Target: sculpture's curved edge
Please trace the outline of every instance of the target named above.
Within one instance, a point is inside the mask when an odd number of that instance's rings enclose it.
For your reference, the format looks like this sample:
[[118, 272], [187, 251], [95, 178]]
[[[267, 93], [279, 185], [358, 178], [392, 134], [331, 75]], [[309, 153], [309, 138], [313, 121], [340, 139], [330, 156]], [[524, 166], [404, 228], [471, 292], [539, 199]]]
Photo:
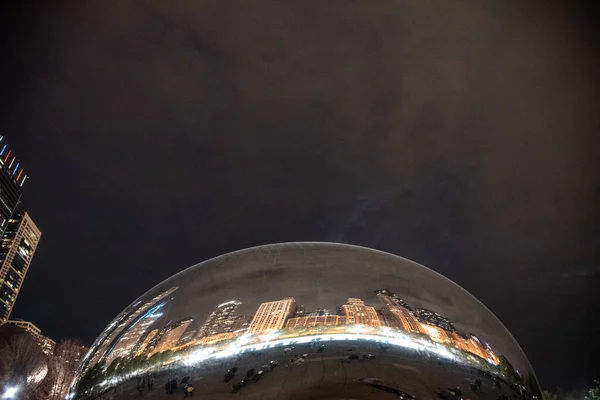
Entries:
[[[281, 246], [292, 247], [314, 246], [335, 247], [359, 250], [374, 253], [395, 259], [399, 259], [406, 263], [413, 264], [457, 288], [489, 313], [502, 327], [507, 335], [516, 345], [523, 354], [525, 353], [517, 341], [508, 329], [496, 315], [476, 297], [460, 285], [445, 276], [422, 264], [404, 257], [382, 250], [358, 245], [354, 244], [322, 241], [299, 241], [297, 242], [283, 242], [266, 244], [254, 246], [237, 250], [216, 256], [190, 266], [162, 281], [139, 296], [124, 309], [126, 309], [130, 307], [160, 286], [166, 282], [177, 279], [177, 277], [183, 276], [193, 269], [200, 268], [204, 265], [210, 264], [222, 259], [230, 258], [236, 255], [250, 251], [256, 251], [261, 249], [274, 248]], [[525, 356], [530, 370], [539, 387], [539, 382], [529, 359]]]

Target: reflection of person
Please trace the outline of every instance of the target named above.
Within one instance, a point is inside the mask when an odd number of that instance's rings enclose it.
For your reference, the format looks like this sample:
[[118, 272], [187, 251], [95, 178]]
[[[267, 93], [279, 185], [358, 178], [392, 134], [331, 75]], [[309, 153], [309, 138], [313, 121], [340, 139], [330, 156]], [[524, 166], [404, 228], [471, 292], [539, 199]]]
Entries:
[[475, 393], [476, 392], [480, 391], [481, 385], [481, 381], [480, 379], [476, 379], [475, 381], [470, 384], [471, 391]]
[[193, 393], [194, 389], [192, 385], [188, 383], [184, 387], [184, 397], [191, 396], [193, 396]]

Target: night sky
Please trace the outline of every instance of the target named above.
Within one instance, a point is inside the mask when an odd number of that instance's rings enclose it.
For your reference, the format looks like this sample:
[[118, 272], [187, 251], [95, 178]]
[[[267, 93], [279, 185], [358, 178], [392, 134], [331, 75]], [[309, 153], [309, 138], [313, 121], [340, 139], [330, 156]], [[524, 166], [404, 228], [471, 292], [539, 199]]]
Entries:
[[78, 337], [88, 344], [125, 306], [157, 283], [188, 266], [223, 253], [265, 243], [305, 240], [351, 243], [391, 252], [428, 266], [466, 288], [494, 312], [519, 341], [545, 387], [583, 388], [599, 377], [600, 291], [600, 99], [598, 49], [591, 12], [556, 2], [525, 4], [520, 1], [485, 2], [411, 1], [187, 1], [46, 1], [1, 3], [0, 8], [0, 128], [31, 178], [25, 185], [24, 204], [44, 234], [11, 317], [29, 319], [51, 338]]

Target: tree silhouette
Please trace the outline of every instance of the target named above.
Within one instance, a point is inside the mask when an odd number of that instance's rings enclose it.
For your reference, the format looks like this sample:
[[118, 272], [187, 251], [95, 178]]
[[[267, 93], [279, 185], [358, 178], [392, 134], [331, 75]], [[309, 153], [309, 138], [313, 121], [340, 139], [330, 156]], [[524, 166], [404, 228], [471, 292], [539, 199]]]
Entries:
[[11, 325], [6, 324], [0, 327], [0, 384], [2, 387], [13, 386], [20, 388], [20, 398], [27, 400], [36, 400], [47, 399], [50, 392], [52, 373], [48, 358], [44, 354], [41, 348], [34, 338], [22, 329]]
[[76, 385], [76, 392], [80, 398], [92, 397], [90, 396], [86, 396], [86, 392], [91, 391], [94, 385], [100, 382], [103, 377], [103, 373], [105, 362], [103, 359], [92, 367], [87, 370], [84, 374], [78, 381]]
[[116, 357], [110, 364], [106, 370], [104, 374], [107, 378], [111, 378], [117, 376], [119, 371], [119, 367], [124, 361], [122, 357]]
[[65, 339], [57, 344], [53, 353], [50, 358], [54, 369], [54, 384], [49, 399], [54, 400], [61, 400], [65, 398], [76, 377], [77, 371], [80, 366], [83, 357], [84, 348], [78, 340], [70, 339]]
[[596, 386], [595, 387], [590, 389], [588, 393], [588, 396], [586, 396], [586, 400], [600, 400], [600, 380], [597, 379], [594, 381]]
[[542, 393], [542, 400], [559, 400], [559, 398], [557, 394], [548, 390], [544, 390]]
[[512, 365], [507, 358], [503, 355], [499, 355], [498, 357], [499, 361], [499, 367], [502, 373], [503, 373], [510, 379], [516, 382], [521, 382], [522, 380], [521, 376], [518, 374]]

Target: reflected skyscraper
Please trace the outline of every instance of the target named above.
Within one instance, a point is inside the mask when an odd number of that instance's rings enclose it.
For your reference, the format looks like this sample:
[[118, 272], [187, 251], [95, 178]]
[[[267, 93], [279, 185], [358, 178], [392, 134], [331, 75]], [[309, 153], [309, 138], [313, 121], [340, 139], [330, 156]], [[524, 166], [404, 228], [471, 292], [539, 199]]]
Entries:
[[233, 330], [236, 320], [234, 313], [241, 303], [233, 300], [221, 304], [212, 312], [198, 332], [198, 338], [215, 335], [221, 333], [230, 332]]
[[234, 323], [232, 327], [232, 331], [246, 331], [249, 327], [252, 317], [248, 317], [247, 315], [243, 315], [235, 317]]
[[286, 324], [286, 328], [294, 329], [301, 328], [315, 327], [320, 326], [338, 326], [347, 324], [347, 317], [338, 315], [325, 315], [321, 316], [309, 316], [293, 318], [289, 319]]
[[381, 322], [374, 307], [366, 306], [364, 302], [360, 299], [354, 298], [348, 298], [347, 303], [341, 307], [343, 316], [345, 314], [347, 324], [357, 324], [375, 327], [381, 327]]
[[417, 319], [411, 311], [411, 307], [404, 301], [397, 296], [392, 292], [386, 289], [382, 289], [375, 292], [384, 305], [380, 311], [382, 321], [385, 326], [394, 327], [409, 332], [424, 333], [424, 330]]
[[437, 326], [424, 323], [421, 323], [421, 326], [425, 332], [426, 335], [432, 340], [439, 343], [451, 343], [451, 337], [447, 331]]
[[175, 347], [176, 347], [180, 339], [189, 325], [193, 320], [193, 318], [189, 317], [176, 322], [171, 324], [166, 328], [164, 333], [154, 349], [152, 353], [157, 353], [173, 349]]
[[13, 307], [41, 237], [41, 232], [30, 217], [28, 213], [22, 211], [16, 213], [9, 219], [0, 244], [0, 324], [8, 320]]
[[126, 333], [124, 333], [115, 345], [107, 358], [107, 364], [110, 364], [116, 357], [126, 358], [134, 355], [141, 342], [142, 338], [149, 329], [162, 315], [160, 311], [163, 304], [159, 304], [149, 310], [140, 318], [136, 321]]
[[313, 317], [318, 316], [325, 316], [332, 315], [332, 313], [330, 309], [320, 308], [318, 308], [313, 311], [309, 312], [307, 316]]
[[164, 335], [167, 331], [167, 327], [162, 327], [164, 328], [158, 329], [156, 331], [149, 340], [148, 339], [147, 345], [144, 351], [144, 354], [151, 355], [156, 353], [159, 351], [154, 351], [156, 347], [161, 340]]
[[449, 319], [433, 311], [423, 308], [419, 308], [414, 311], [414, 314], [420, 322], [429, 325], [438, 327], [448, 332], [456, 331], [456, 329]]
[[497, 357], [489, 346], [483, 342], [476, 336], [471, 334], [467, 335], [463, 335], [455, 331], [450, 334], [450, 336], [454, 345], [462, 350], [476, 355], [497, 365], [499, 361], [498, 357]]
[[158, 333], [161, 330], [157, 329], [154, 329], [148, 333], [142, 340], [136, 351], [135, 356], [140, 356], [138, 355], [144, 354], [149, 347], [149, 345]]
[[410, 311], [413, 311], [410, 305], [400, 298], [394, 293], [387, 289], [380, 289], [375, 292], [380, 300], [385, 304], [395, 306], [400, 306]]
[[294, 318], [297, 318], [306, 316], [306, 310], [305, 305], [298, 305], [296, 309], [296, 311], [294, 315]]
[[89, 365], [93, 365], [109, 354], [112, 348], [124, 333], [134, 324], [136, 320], [148, 310], [162, 300], [176, 291], [179, 287], [175, 286], [157, 295], [144, 303], [136, 302], [127, 308], [117, 317], [94, 343], [91, 347], [82, 364], [82, 371]]
[[190, 329], [192, 330], [187, 330], [182, 336], [180, 339], [179, 344], [182, 345], [187, 343], [193, 340], [197, 337], [197, 330], [195, 329]]
[[278, 301], [262, 303], [251, 322], [248, 330], [252, 333], [261, 333], [273, 330], [277, 330], [283, 328], [289, 318], [295, 314], [296, 308], [295, 299], [291, 297], [288, 297]]

